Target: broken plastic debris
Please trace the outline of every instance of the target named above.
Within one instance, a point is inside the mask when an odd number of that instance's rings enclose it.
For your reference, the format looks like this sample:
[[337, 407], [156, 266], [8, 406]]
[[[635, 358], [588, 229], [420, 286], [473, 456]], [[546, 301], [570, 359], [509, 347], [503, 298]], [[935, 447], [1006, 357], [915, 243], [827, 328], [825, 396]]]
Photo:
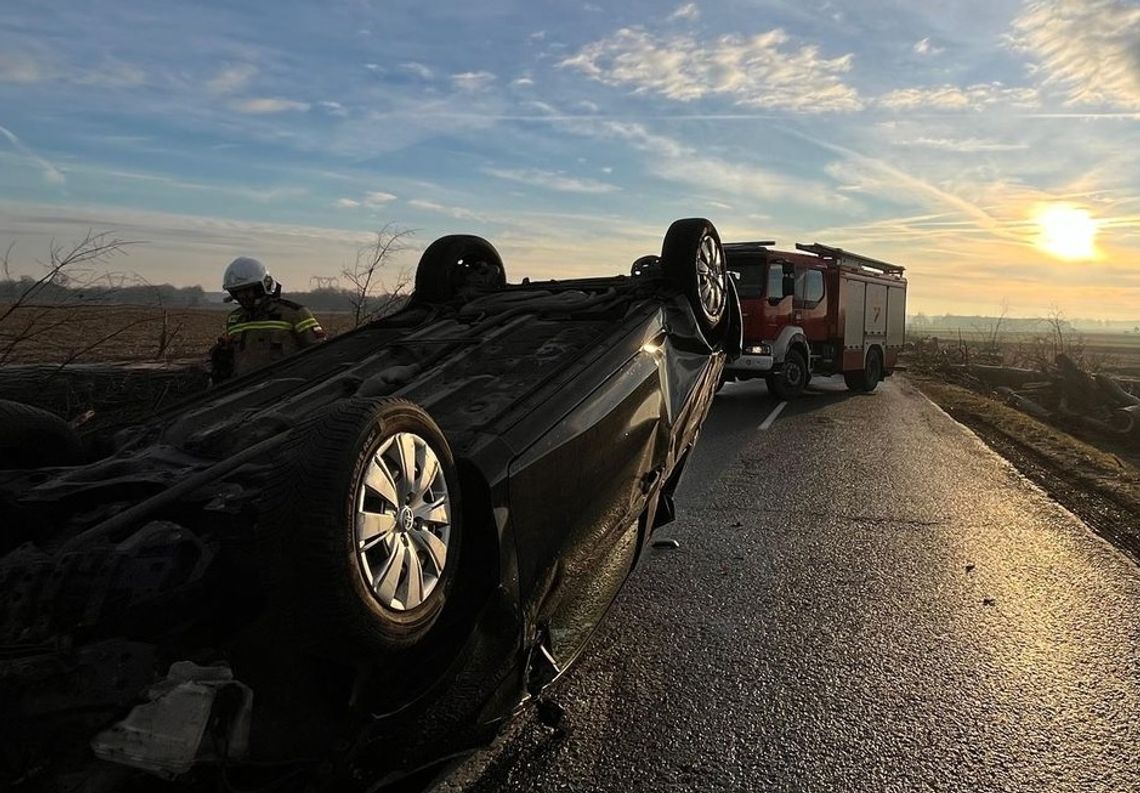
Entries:
[[197, 763], [221, 759], [210, 745], [202, 745], [216, 705], [232, 704], [233, 713], [217, 713], [224, 731], [221, 752], [228, 759], [239, 759], [247, 755], [252, 711], [252, 689], [235, 679], [229, 666], [200, 666], [186, 660], [171, 664], [167, 677], [155, 684], [148, 692], [149, 702], [136, 706], [126, 718], [95, 736], [91, 743], [92, 751], [101, 759], [145, 770], [163, 777], [171, 778], [187, 772]]

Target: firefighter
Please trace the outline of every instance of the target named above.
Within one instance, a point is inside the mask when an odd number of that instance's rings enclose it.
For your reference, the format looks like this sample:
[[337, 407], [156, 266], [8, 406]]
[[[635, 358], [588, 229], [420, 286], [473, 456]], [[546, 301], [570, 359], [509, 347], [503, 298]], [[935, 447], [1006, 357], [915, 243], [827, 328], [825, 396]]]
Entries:
[[240, 306], [228, 315], [225, 331], [211, 350], [211, 380], [216, 383], [277, 362], [301, 349], [321, 342], [327, 337], [319, 322], [308, 309], [294, 302], [281, 298], [281, 285], [275, 281], [260, 260], [240, 256], [228, 265], [224, 273], [223, 288], [229, 293], [226, 302], [237, 302]]

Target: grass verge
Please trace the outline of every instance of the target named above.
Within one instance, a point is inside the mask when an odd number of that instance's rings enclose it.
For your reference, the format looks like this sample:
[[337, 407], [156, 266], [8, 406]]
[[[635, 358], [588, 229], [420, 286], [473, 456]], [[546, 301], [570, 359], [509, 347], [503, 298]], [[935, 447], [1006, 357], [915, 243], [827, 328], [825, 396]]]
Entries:
[[970, 429], [1056, 500], [1078, 516], [1097, 532], [1123, 549], [1140, 563], [1140, 470], [1111, 452], [1105, 451], [1032, 418], [996, 400], [947, 382], [911, 375], [907, 379], [955, 419]]

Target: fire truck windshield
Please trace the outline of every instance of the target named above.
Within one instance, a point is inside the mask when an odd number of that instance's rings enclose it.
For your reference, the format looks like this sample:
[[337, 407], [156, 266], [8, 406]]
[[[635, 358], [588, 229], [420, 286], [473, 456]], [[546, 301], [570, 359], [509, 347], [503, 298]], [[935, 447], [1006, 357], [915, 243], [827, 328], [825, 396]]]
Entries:
[[739, 274], [736, 285], [738, 294], [741, 298], [760, 298], [764, 295], [765, 273], [766, 267], [762, 262], [750, 263], [742, 263], [738, 261], [732, 261], [728, 267]]

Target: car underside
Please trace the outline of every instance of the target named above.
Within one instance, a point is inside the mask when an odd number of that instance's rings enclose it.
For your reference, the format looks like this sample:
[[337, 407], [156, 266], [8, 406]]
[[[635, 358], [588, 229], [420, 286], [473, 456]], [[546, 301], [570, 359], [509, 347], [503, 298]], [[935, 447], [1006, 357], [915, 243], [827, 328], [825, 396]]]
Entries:
[[36, 449], [14, 447], [0, 475], [0, 695], [3, 784], [19, 788], [115, 790], [134, 773], [194, 786], [216, 774], [238, 780], [297, 771], [340, 790], [399, 775], [486, 741], [524, 701], [541, 693], [577, 656], [656, 528], [673, 516], [672, 495], [729, 358], [740, 353], [740, 310], [712, 224], [696, 219], [673, 224], [656, 266], [635, 268], [636, 275], [507, 285], [498, 253], [478, 237], [446, 236], [424, 252], [410, 304], [389, 316], [166, 409], [140, 425], [106, 427], [74, 442], [42, 416]]

